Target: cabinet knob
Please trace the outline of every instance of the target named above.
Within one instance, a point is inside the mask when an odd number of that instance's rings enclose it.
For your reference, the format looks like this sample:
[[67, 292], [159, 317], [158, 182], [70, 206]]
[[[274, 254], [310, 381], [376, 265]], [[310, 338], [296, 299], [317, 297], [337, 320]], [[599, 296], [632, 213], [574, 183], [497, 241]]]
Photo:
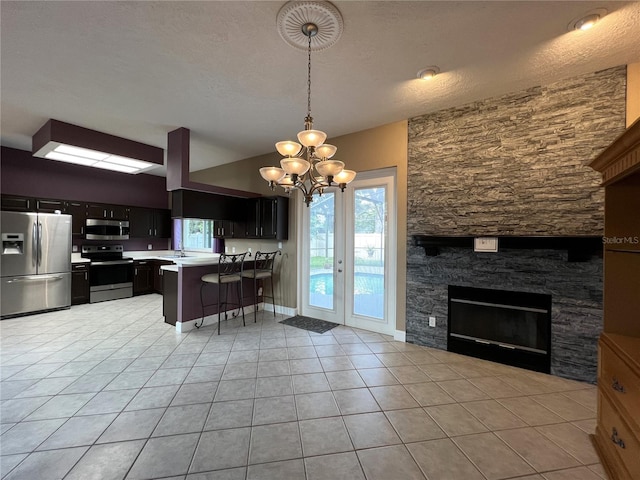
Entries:
[[612, 429], [612, 433], [611, 438], [612, 442], [621, 448], [624, 449], [626, 448], [625, 442], [620, 438], [618, 437], [618, 433], [616, 428], [614, 426]]
[[616, 391], [622, 393], [626, 393], [626, 391], [623, 385], [619, 383], [619, 381], [614, 376], [612, 384], [612, 388]]

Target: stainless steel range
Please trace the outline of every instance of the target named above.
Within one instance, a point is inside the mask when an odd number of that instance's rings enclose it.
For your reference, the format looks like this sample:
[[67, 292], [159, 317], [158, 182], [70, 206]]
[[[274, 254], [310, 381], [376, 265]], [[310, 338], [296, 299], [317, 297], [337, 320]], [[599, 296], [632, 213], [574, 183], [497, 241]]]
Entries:
[[108, 300], [133, 297], [133, 259], [123, 257], [123, 245], [83, 245], [81, 251], [81, 256], [90, 259], [90, 304]]

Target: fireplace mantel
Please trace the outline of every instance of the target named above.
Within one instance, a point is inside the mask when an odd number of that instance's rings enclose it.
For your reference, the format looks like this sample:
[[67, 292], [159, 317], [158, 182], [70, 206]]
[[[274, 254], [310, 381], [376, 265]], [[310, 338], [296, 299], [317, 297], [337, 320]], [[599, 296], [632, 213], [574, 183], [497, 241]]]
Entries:
[[[592, 255], [602, 255], [603, 241], [601, 236], [493, 236], [498, 239], [498, 250], [509, 249], [541, 249], [564, 250], [568, 252], [568, 261], [572, 262], [581, 261], [587, 261]], [[412, 235], [413, 245], [425, 248], [425, 256], [437, 256], [441, 247], [473, 248], [475, 236], [443, 236], [421, 235]]]

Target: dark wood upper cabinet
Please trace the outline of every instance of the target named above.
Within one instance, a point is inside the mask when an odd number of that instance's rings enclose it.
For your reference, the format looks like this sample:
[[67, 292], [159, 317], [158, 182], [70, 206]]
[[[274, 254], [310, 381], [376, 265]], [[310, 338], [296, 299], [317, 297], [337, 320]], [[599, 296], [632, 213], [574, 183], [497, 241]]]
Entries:
[[129, 220], [129, 207], [119, 205], [99, 204], [89, 203], [87, 206], [87, 218], [99, 218], [118, 220]]
[[1, 195], [1, 209], [7, 211], [11, 211], [26, 212], [35, 211], [35, 199], [27, 197], [8, 195]]
[[36, 211], [44, 213], [56, 213], [58, 212], [63, 213], [67, 213], [67, 202], [63, 200], [49, 199], [36, 199], [35, 202]]
[[129, 212], [130, 234], [130, 238], [171, 238], [171, 220], [170, 211], [166, 209], [153, 209], [147, 208], [131, 207]]
[[72, 215], [72, 235], [84, 235], [84, 230], [86, 222], [87, 214], [86, 204], [81, 202], [69, 201], [66, 206], [66, 213]]
[[187, 190], [176, 190], [172, 192], [172, 208], [171, 215], [175, 218], [192, 218], [216, 220], [233, 220], [237, 213], [234, 208], [234, 202], [242, 199], [209, 193]]
[[276, 196], [278, 197], [263, 197], [249, 200], [249, 216], [247, 220], [247, 238], [258, 238], [284, 240], [288, 238], [288, 197]]

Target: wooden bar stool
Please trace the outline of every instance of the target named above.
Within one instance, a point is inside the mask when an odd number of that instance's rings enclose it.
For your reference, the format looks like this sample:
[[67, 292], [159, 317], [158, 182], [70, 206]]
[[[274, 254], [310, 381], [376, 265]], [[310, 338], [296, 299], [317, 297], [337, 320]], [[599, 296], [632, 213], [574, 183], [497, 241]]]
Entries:
[[[200, 328], [204, 322], [205, 314], [205, 308], [214, 304], [205, 305], [204, 300], [204, 288], [209, 284], [217, 285], [218, 329], [218, 335], [220, 335], [221, 312], [221, 308], [229, 305], [233, 305], [237, 306], [239, 310], [242, 310], [243, 326], [245, 325], [245, 317], [243, 304], [242, 273], [243, 264], [246, 256], [251, 254], [247, 252], [235, 254], [220, 254], [218, 268], [218, 272], [204, 275], [201, 278], [201, 284], [200, 295], [202, 310], [202, 320], [199, 325], [195, 324], [196, 328]], [[235, 284], [237, 289], [237, 302], [228, 302], [228, 292], [230, 284]], [[224, 284], [224, 301], [221, 301], [221, 288]], [[225, 308], [225, 321], [227, 318], [227, 312]]]
[[258, 288], [257, 286], [258, 280], [263, 280], [270, 279], [271, 285], [271, 296], [265, 295], [264, 282], [263, 283], [263, 290], [262, 294], [263, 298], [271, 298], [274, 308], [274, 317], [276, 316], [275, 305], [273, 281], [273, 272], [276, 255], [281, 255], [281, 251], [278, 250], [274, 252], [256, 252], [253, 264], [253, 269], [249, 268], [247, 269], [243, 268], [241, 275], [245, 278], [253, 279], [254, 285], [253, 291], [254, 293], [254, 323], [257, 322]]

